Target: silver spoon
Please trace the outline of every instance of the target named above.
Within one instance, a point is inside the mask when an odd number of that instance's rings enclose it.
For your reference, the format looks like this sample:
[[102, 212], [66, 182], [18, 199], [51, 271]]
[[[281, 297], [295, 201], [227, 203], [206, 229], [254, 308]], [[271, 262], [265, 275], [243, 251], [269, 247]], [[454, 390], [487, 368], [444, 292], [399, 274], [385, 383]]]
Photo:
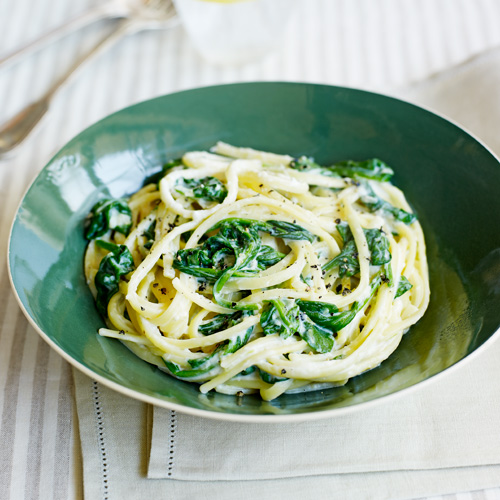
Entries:
[[51, 102], [57, 91], [66, 83], [92, 58], [124, 36], [144, 30], [169, 28], [175, 26], [178, 22], [175, 9], [171, 0], [145, 0], [139, 3], [130, 4], [130, 10], [126, 17], [118, 22], [113, 31], [96, 44], [88, 53], [73, 63], [69, 69], [51, 86], [41, 98], [25, 107], [0, 128], [0, 157], [7, 154], [27, 138], [40, 122], [48, 110]]

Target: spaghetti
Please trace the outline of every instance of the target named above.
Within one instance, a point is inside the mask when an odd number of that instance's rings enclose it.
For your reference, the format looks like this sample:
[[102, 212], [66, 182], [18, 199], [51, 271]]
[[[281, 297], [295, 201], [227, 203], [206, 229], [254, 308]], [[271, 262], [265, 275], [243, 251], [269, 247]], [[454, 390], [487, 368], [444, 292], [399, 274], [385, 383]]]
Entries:
[[259, 391], [264, 400], [271, 400], [283, 394], [342, 385], [350, 378], [376, 367], [396, 349], [404, 333], [424, 314], [430, 298], [423, 232], [401, 191], [389, 182], [393, 172], [382, 160], [348, 161], [325, 167], [306, 157], [296, 158], [218, 143], [210, 152], [188, 152], [180, 159], [167, 163], [160, 174], [127, 200], [103, 200], [94, 206], [86, 222], [86, 237], [90, 239], [85, 258], [85, 276], [108, 327], [98, 330], [101, 336], [119, 339], [139, 357], [180, 379], [200, 384], [200, 391], [242, 395]]

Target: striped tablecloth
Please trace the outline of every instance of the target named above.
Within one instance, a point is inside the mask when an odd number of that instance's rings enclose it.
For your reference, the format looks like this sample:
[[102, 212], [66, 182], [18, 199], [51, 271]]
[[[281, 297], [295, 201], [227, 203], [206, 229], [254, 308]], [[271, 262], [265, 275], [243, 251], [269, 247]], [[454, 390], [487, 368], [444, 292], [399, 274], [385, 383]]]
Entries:
[[[88, 65], [74, 82], [57, 95], [48, 118], [38, 134], [21, 146], [12, 157], [0, 161], [0, 240], [4, 242], [0, 249], [0, 499], [73, 499], [82, 497], [81, 462], [74, 418], [71, 368], [43, 342], [28, 324], [18, 307], [8, 282], [6, 259], [8, 232], [17, 206], [26, 187], [55, 151], [82, 129], [111, 112], [138, 101], [179, 90], [212, 84], [259, 80], [284, 80], [336, 84], [386, 92], [424, 78], [500, 43], [500, 0], [302, 0], [284, 43], [279, 50], [261, 61], [236, 68], [218, 68], [205, 63], [192, 48], [182, 28], [158, 32], [145, 32], [126, 38]], [[24, 105], [40, 96], [76, 57], [85, 53], [110, 29], [112, 22], [98, 22], [8, 69], [0, 70], [0, 123], [10, 117]], [[94, 4], [97, 0], [0, 0], [0, 56]], [[500, 498], [500, 489], [438, 497], [459, 500], [490, 500]]]

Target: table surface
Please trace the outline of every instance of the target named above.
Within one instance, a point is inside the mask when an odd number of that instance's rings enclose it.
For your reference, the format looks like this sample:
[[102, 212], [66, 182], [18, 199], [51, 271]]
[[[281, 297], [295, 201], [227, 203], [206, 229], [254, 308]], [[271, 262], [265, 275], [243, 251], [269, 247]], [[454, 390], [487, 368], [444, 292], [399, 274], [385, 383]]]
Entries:
[[[500, 0], [298, 0], [298, 10], [279, 49], [258, 62], [236, 67], [215, 67], [201, 60], [181, 27], [165, 31], [142, 32], [122, 40], [85, 66], [74, 80], [56, 95], [49, 115], [38, 132], [0, 164], [0, 240], [7, 243], [11, 222], [22, 195], [31, 180], [57, 150], [81, 130], [108, 114], [138, 101], [184, 89], [215, 84], [261, 80], [300, 81], [350, 86], [387, 93], [465, 60], [473, 55], [500, 44]], [[73, 417], [70, 367], [43, 342], [25, 320], [10, 289], [6, 264], [7, 245], [0, 248], [0, 420], [0, 499], [47, 498], [73, 499], [82, 497], [79, 445]], [[40, 96], [78, 57], [86, 53], [98, 40], [112, 29], [114, 21], [101, 21], [70, 35], [12, 67], [0, 70], [0, 123]], [[97, 0], [15, 0], [4, 0], [0, 5], [0, 57], [34, 37], [97, 4]], [[500, 498], [500, 488], [438, 497], [432, 499], [483, 500]]]

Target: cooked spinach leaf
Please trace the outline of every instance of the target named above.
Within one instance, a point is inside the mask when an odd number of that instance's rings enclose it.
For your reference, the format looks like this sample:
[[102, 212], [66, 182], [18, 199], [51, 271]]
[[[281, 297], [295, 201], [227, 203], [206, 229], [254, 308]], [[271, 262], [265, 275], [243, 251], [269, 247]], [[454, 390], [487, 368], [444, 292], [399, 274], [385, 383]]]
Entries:
[[403, 222], [408, 226], [417, 220], [417, 216], [413, 213], [408, 212], [395, 206], [377, 196], [371, 187], [366, 182], [364, 185], [367, 194], [360, 198], [361, 203], [371, 212], [380, 211], [386, 215], [392, 216], [396, 220]]
[[260, 376], [263, 381], [269, 384], [272, 384], [288, 380], [288, 378], [284, 377], [278, 377], [271, 374], [259, 368], [258, 367], [258, 371]]
[[188, 360], [189, 365], [194, 369], [198, 370], [202, 372], [210, 371], [214, 367], [216, 366], [220, 358], [220, 354], [221, 354], [224, 348], [224, 344], [219, 344], [212, 353], [205, 357], [191, 360]]
[[222, 295], [223, 287], [231, 277], [243, 277], [255, 275], [259, 270], [265, 269], [282, 259], [285, 255], [267, 246], [262, 244], [259, 231], [268, 232], [277, 237], [293, 239], [307, 239], [311, 241], [314, 236], [303, 228], [295, 224], [279, 221], [261, 221], [238, 218], [228, 218], [215, 225], [208, 232], [218, 230], [217, 234], [208, 238], [199, 246], [195, 248], [179, 250], [176, 255], [173, 266], [177, 269], [193, 276], [204, 279], [214, 284], [213, 289], [214, 300], [220, 305], [234, 309], [250, 310], [259, 307], [255, 304], [240, 305], [236, 302], [226, 300]]
[[336, 163], [329, 166], [322, 166], [316, 163], [313, 158], [303, 156], [293, 160], [289, 165], [290, 167], [300, 171], [309, 171], [318, 170], [322, 175], [331, 176], [336, 176], [354, 178], [366, 178], [384, 182], [389, 181], [394, 173], [392, 169], [384, 162], [378, 159], [370, 159], [363, 161], [356, 161], [350, 160]]
[[264, 335], [277, 334], [286, 339], [292, 335], [297, 334], [306, 341], [311, 348], [321, 353], [328, 352], [333, 348], [334, 342], [331, 332], [317, 324], [301, 311], [298, 302], [293, 299], [278, 299], [272, 300], [267, 303], [261, 316], [260, 322]]
[[295, 159], [288, 165], [293, 169], [304, 172], [316, 172], [322, 175], [333, 177], [339, 177], [339, 175], [334, 172], [327, 167], [324, 167], [315, 162], [314, 158], [310, 157], [302, 156]]
[[352, 233], [350, 228], [347, 222], [343, 221], [342, 221], [337, 224], [336, 225], [337, 230], [339, 233], [341, 237], [345, 244], [346, 243], [353, 239]]
[[261, 231], [269, 233], [272, 236], [286, 239], [297, 240], [307, 240], [310, 242], [314, 242], [315, 236], [307, 230], [296, 224], [284, 221], [274, 220], [269, 220], [265, 222], [258, 221], [257, 228]]
[[192, 199], [203, 199], [207, 201], [215, 201], [220, 203], [223, 202], [227, 195], [228, 191], [224, 184], [219, 180], [214, 177], [206, 177], [202, 178], [194, 178], [192, 179], [182, 178], [177, 181], [176, 188], [178, 192]]
[[183, 369], [177, 364], [167, 360], [164, 360], [164, 362], [170, 372], [176, 377], [189, 379], [190, 378], [194, 378], [207, 373], [214, 369], [217, 365], [219, 361], [220, 357], [220, 351], [215, 350], [212, 354], [206, 357], [195, 361], [203, 361], [196, 368], [190, 369]]
[[94, 282], [97, 290], [96, 305], [99, 312], [105, 317], [107, 317], [107, 307], [110, 300], [113, 295], [118, 292], [121, 277], [133, 271], [135, 267], [132, 256], [128, 248], [124, 245], [118, 245], [102, 240], [96, 240], [96, 244], [111, 252], [103, 258], [96, 274]]
[[332, 332], [337, 332], [349, 324], [357, 313], [350, 310], [340, 312], [337, 307], [333, 304], [317, 301], [309, 301], [300, 299], [297, 300], [297, 304], [301, 311], [305, 313], [314, 323], [331, 331]]
[[370, 252], [371, 265], [382, 265], [391, 261], [391, 255], [389, 249], [389, 240], [381, 229], [364, 229], [364, 232]]
[[395, 296], [396, 299], [411, 289], [413, 286], [409, 281], [403, 274], [400, 278]]
[[147, 229], [143, 232], [142, 236], [146, 238], [147, 241], [145, 242], [144, 246], [146, 249], [150, 249], [154, 243], [155, 239], [156, 219], [151, 222], [151, 223]]
[[258, 253], [256, 257], [257, 265], [261, 271], [277, 263], [285, 257], [285, 254], [278, 251], [267, 245], [261, 245]]
[[301, 312], [301, 327], [299, 331], [300, 336], [306, 341], [311, 348], [320, 353], [326, 353], [331, 351], [334, 345], [334, 339], [331, 331], [321, 327], [308, 318]]
[[131, 211], [126, 201], [122, 199], [103, 199], [94, 205], [85, 224], [85, 238], [91, 240], [103, 236], [107, 231], [112, 230], [127, 235], [131, 229], [132, 223], [132, 216]]
[[252, 365], [245, 369], [246, 370], [241, 371], [239, 375], [245, 376], [250, 374], [254, 372], [256, 368], [255, 365]]
[[360, 271], [357, 248], [351, 231], [347, 222], [343, 221], [336, 225], [338, 231], [344, 243], [344, 245], [339, 254], [331, 260], [322, 266], [323, 272], [327, 272], [336, 267], [339, 267], [339, 277], [348, 277], [353, 276]]
[[204, 335], [210, 335], [229, 328], [234, 325], [241, 316], [241, 311], [236, 311], [235, 313], [225, 314], [219, 314], [215, 316], [204, 324], [199, 324], [198, 331]]
[[[348, 277], [356, 275], [360, 270], [357, 247], [350, 229], [346, 222], [337, 223], [337, 228], [344, 242], [344, 245], [339, 254], [331, 260], [322, 266], [323, 271], [327, 272], [336, 267], [339, 267], [339, 277]], [[370, 253], [370, 261], [372, 265], [382, 265], [390, 262], [392, 257], [389, 250], [389, 241], [381, 229], [363, 229], [367, 242]]]
[[390, 261], [382, 266], [381, 273], [381, 278], [382, 282], [388, 284], [388, 286], [392, 286], [393, 284], [393, 276], [392, 267], [390, 263]]
[[254, 328], [253, 326], [233, 339], [225, 341], [217, 346], [213, 352], [205, 357], [192, 360], [187, 360], [192, 369], [184, 369], [175, 363], [165, 360], [164, 363], [172, 374], [180, 378], [194, 378], [212, 371], [219, 363], [221, 358], [226, 355], [235, 352], [248, 343]]
[[254, 228], [249, 229], [236, 222], [218, 225], [219, 231], [215, 236], [209, 237], [198, 247], [178, 251], [174, 260], [174, 267], [188, 274], [210, 280], [215, 281], [230, 269], [241, 271], [255, 271], [252, 265], [258, 268], [258, 264], [254, 262], [260, 254], [260, 238]]
[[235, 352], [248, 343], [253, 332], [254, 325], [234, 338], [230, 339], [227, 343], [224, 350], [224, 354], [229, 354]]
[[235, 311], [237, 312], [226, 314], [219, 314], [215, 316], [205, 323], [202, 324], [198, 327], [198, 331], [204, 335], [211, 335], [220, 331], [225, 330], [241, 322], [243, 318], [249, 315], [249, 313], [242, 311]]
[[327, 272], [336, 267], [339, 267], [339, 277], [348, 277], [356, 275], [360, 271], [357, 248], [354, 239], [352, 239], [345, 243], [340, 253], [334, 258], [322, 266], [323, 271]]
[[313, 242], [315, 238], [314, 235], [304, 228], [297, 224], [285, 221], [275, 220], [262, 221], [250, 219], [238, 218], [233, 217], [222, 220], [210, 229], [209, 231], [223, 228], [226, 230], [234, 224], [240, 227], [247, 228], [258, 231], [266, 232], [275, 237], [294, 240], [306, 240]]
[[262, 313], [260, 322], [264, 335], [274, 334], [278, 334], [284, 338], [288, 338], [299, 330], [299, 316], [300, 310], [293, 299], [278, 299], [276, 300], [272, 300], [267, 303]]
[[301, 312], [305, 314], [314, 324], [322, 329], [330, 332], [330, 334], [334, 334], [346, 327], [363, 308], [374, 295], [382, 281], [379, 272], [374, 278], [370, 284], [370, 294], [363, 302], [354, 302], [348, 311], [339, 311], [337, 307], [333, 304], [317, 301], [310, 301], [299, 299], [296, 302]]
[[394, 172], [386, 163], [378, 159], [369, 159], [364, 161], [356, 161], [350, 160], [336, 163], [328, 168], [342, 177], [348, 177], [352, 178], [361, 177], [375, 180], [383, 182], [390, 180]]

